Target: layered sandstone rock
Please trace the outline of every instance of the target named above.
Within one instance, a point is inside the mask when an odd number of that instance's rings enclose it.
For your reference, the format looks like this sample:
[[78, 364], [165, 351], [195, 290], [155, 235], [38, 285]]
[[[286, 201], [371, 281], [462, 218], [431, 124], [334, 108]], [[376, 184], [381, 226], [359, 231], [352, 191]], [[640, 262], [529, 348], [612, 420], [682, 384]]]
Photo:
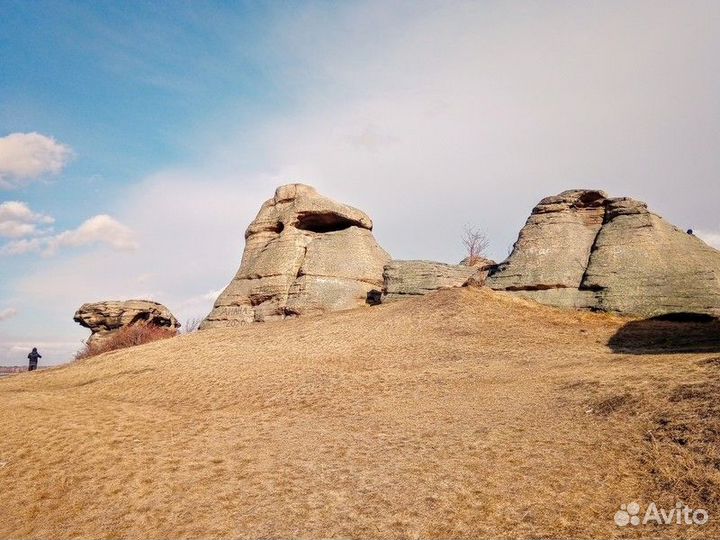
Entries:
[[125, 327], [140, 324], [145, 324], [174, 329], [179, 328], [180, 324], [165, 306], [159, 303], [145, 300], [130, 300], [126, 301], [107, 301], [83, 304], [74, 315], [74, 320], [82, 326], [90, 329], [92, 333], [87, 342], [89, 344], [97, 344], [110, 337], [119, 330]]
[[487, 283], [491, 288], [518, 292], [542, 303], [565, 307], [586, 307], [592, 300], [586, 291], [581, 291], [581, 285], [588, 263], [592, 246], [603, 222], [607, 197], [603, 191], [589, 190], [569, 190], [555, 196], [545, 198], [535, 207], [520, 234], [508, 259], [499, 265], [488, 278]]
[[278, 187], [273, 198], [265, 202], [245, 233], [246, 244], [239, 270], [229, 285], [218, 298], [212, 311], [202, 324], [201, 328], [224, 326], [353, 308], [371, 303], [381, 293], [383, 267], [391, 258], [377, 243], [372, 234], [372, 220], [361, 211], [318, 194], [314, 188], [299, 183]]
[[720, 315], [720, 253], [695, 236], [677, 228], [648, 210], [645, 204], [631, 199], [624, 198], [608, 200], [604, 224], [595, 242], [582, 287], [595, 293], [595, 308], [605, 311], [650, 316], [681, 312]]
[[423, 260], [393, 260], [384, 267], [384, 282], [382, 298], [382, 303], [386, 303], [426, 294], [439, 289], [463, 286], [471, 280], [473, 285], [483, 284], [489, 268], [493, 266], [495, 262], [485, 259], [479, 259], [471, 266], [464, 264], [455, 265]]
[[609, 199], [604, 192], [593, 190], [572, 190], [542, 200], [535, 208], [521, 232], [509, 258], [492, 271], [486, 282], [491, 288], [512, 292], [550, 305], [592, 309], [639, 316], [649, 316], [681, 312], [720, 314], [720, 253], [693, 236], [683, 232], [649, 211], [644, 203], [625, 198]]

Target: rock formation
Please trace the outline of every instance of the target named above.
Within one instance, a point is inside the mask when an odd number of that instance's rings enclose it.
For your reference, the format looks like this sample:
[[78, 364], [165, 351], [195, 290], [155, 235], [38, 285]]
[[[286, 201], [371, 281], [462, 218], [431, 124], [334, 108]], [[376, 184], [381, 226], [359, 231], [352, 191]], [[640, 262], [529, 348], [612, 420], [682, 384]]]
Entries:
[[487, 282], [491, 288], [513, 292], [550, 305], [591, 309], [645, 317], [680, 312], [720, 314], [720, 252], [708, 246], [696, 237], [678, 229], [647, 209], [646, 204], [627, 198], [608, 198], [604, 192], [593, 190], [572, 190], [544, 199], [536, 206], [521, 232], [510, 257], [490, 273]]
[[74, 320], [82, 326], [90, 329], [92, 333], [88, 340], [88, 344], [96, 344], [110, 337], [119, 330], [125, 327], [138, 324], [146, 324], [175, 329], [181, 326], [170, 311], [163, 305], [159, 303], [145, 300], [130, 300], [126, 301], [108, 301], [83, 304], [74, 315]]
[[455, 265], [423, 260], [393, 260], [385, 266], [383, 275], [384, 281], [382, 303], [390, 302], [429, 293], [439, 289], [464, 286], [471, 278], [475, 286], [483, 283], [489, 269], [495, 263], [486, 259], [481, 259], [471, 266], [464, 264]]
[[318, 194], [314, 188], [300, 183], [278, 187], [273, 198], [265, 202], [245, 233], [246, 244], [239, 270], [229, 285], [218, 298], [212, 311], [202, 323], [201, 328], [224, 326], [353, 308], [377, 301], [383, 284], [383, 267], [391, 258], [376, 242], [372, 234], [372, 220], [361, 211]]
[[488, 276], [487, 283], [491, 288], [512, 291], [521, 291], [527, 296], [542, 303], [564, 307], [586, 307], [593, 302], [587, 291], [582, 290], [582, 281], [587, 268], [592, 246], [603, 223], [607, 196], [603, 191], [581, 190], [572, 190], [542, 200], [534, 209], [520, 233], [509, 258]]
[[596, 308], [607, 311], [648, 316], [681, 312], [720, 315], [720, 252], [705, 244], [702, 240], [675, 227], [647, 209], [646, 204], [630, 199], [612, 199], [607, 203], [605, 222], [595, 242], [582, 287], [595, 293]]

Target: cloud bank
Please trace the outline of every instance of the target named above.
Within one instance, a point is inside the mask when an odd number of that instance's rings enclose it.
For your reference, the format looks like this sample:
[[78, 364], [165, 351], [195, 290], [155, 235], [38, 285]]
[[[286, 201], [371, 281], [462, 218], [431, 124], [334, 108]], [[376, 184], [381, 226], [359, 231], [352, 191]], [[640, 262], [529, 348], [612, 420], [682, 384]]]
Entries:
[[60, 143], [50, 137], [37, 133], [13, 133], [0, 138], [0, 189], [13, 189], [25, 185], [46, 175], [59, 174], [72, 157], [73, 153], [70, 147]]
[[105, 245], [115, 250], [128, 251], [136, 249], [138, 245], [132, 230], [107, 214], [97, 215], [86, 220], [77, 228], [54, 234], [52, 228], [41, 228], [53, 224], [56, 220], [49, 215], [33, 212], [26, 203], [19, 201], [7, 201], [0, 204], [0, 237], [13, 239], [0, 247], [0, 255], [20, 255], [28, 253], [40, 253], [44, 256], [54, 256], [61, 248], [74, 248], [93, 245]]
[[32, 212], [26, 203], [17, 201], [7, 201], [0, 203], [0, 237], [11, 238], [17, 238], [29, 236], [39, 233], [38, 225], [50, 225], [55, 222], [52, 217], [45, 215]]
[[13, 308], [7, 308], [0, 310], [0, 321], [3, 321], [11, 318], [17, 315], [17, 310]]
[[137, 243], [134, 239], [132, 231], [127, 227], [110, 216], [105, 214], [95, 216], [85, 221], [76, 229], [63, 232], [48, 239], [47, 245], [44, 254], [53, 254], [62, 247], [77, 247], [95, 244], [104, 244], [116, 250], [129, 251], [137, 248]]
[[[0, 255], [10, 256], [31, 253], [39, 253], [47, 257], [54, 255], [62, 248], [70, 247], [74, 248], [93, 245], [104, 245], [112, 249], [122, 251], [131, 251], [137, 248], [138, 244], [134, 237], [133, 231], [109, 215], [102, 214], [90, 218], [75, 229], [64, 231], [55, 235], [48, 235], [11, 241], [0, 247]], [[23, 229], [17, 227], [10, 231], [22, 236]], [[0, 220], [0, 233], [3, 229], [3, 224]], [[33, 234], [34, 230], [23, 235]]]

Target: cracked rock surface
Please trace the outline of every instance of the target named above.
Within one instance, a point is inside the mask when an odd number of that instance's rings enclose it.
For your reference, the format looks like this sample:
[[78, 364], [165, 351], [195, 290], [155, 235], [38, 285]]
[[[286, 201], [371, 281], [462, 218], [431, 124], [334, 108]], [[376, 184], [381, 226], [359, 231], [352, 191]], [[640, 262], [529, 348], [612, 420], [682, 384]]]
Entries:
[[480, 259], [471, 266], [463, 263], [455, 265], [423, 260], [393, 260], [384, 267], [384, 284], [382, 298], [382, 303], [386, 303], [426, 294], [440, 289], [464, 286], [473, 278], [473, 284], [481, 285], [484, 281], [489, 269], [494, 265], [493, 261], [486, 259]]
[[646, 204], [629, 198], [608, 198], [604, 192], [596, 190], [571, 190], [544, 199], [535, 207], [520, 233], [509, 258], [491, 271], [486, 283], [492, 288], [510, 292], [547, 304], [562, 307], [585, 308], [635, 316], [649, 317], [673, 313], [703, 313], [720, 316], [720, 253], [698, 238], [679, 229], [647, 209]]
[[383, 284], [383, 267], [391, 258], [376, 242], [372, 233], [372, 221], [365, 213], [321, 195], [312, 187], [300, 183], [278, 187], [273, 198], [265, 202], [245, 233], [246, 244], [239, 270], [231, 282], [218, 298], [213, 309], [200, 328], [222, 327], [353, 308], [375, 301]]
[[175, 329], [181, 326], [167, 307], [159, 303], [146, 300], [128, 300], [126, 301], [107, 301], [83, 304], [74, 315], [74, 320], [82, 326], [90, 329], [92, 333], [86, 343], [91, 344], [97, 344], [110, 337], [117, 331], [125, 327], [140, 324], [146, 324]]

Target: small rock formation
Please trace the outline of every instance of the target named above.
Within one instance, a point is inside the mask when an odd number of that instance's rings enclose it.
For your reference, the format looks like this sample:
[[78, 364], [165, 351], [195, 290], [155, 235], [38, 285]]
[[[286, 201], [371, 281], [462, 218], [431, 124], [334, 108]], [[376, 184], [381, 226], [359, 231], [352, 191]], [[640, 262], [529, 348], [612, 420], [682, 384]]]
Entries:
[[83, 304], [74, 315], [74, 320], [82, 326], [90, 329], [92, 333], [87, 342], [89, 344], [97, 344], [110, 337], [117, 331], [125, 327], [138, 324], [146, 324], [175, 329], [181, 326], [170, 311], [163, 305], [156, 302], [144, 300], [130, 300], [126, 301], [107, 301]]
[[487, 283], [493, 289], [509, 291], [549, 305], [590, 309], [646, 317], [678, 312], [720, 314], [720, 252], [708, 246], [696, 237], [678, 229], [647, 209], [644, 203], [627, 198], [608, 198], [604, 192], [595, 190], [572, 190], [542, 200], [534, 209], [521, 232], [509, 258], [490, 272]]
[[473, 285], [482, 285], [489, 270], [495, 263], [486, 259], [478, 259], [471, 267], [463, 263], [456, 265], [420, 260], [393, 260], [385, 266], [383, 274], [384, 282], [382, 298], [382, 304], [414, 296], [423, 295], [439, 289], [463, 286], [471, 280]]
[[201, 328], [221, 327], [352, 308], [376, 302], [383, 285], [383, 268], [390, 258], [372, 237], [372, 220], [361, 211], [318, 194], [314, 188], [300, 183], [278, 187], [273, 198], [265, 202], [245, 233], [246, 244], [239, 270], [229, 285], [218, 298], [212, 311], [202, 323]]

